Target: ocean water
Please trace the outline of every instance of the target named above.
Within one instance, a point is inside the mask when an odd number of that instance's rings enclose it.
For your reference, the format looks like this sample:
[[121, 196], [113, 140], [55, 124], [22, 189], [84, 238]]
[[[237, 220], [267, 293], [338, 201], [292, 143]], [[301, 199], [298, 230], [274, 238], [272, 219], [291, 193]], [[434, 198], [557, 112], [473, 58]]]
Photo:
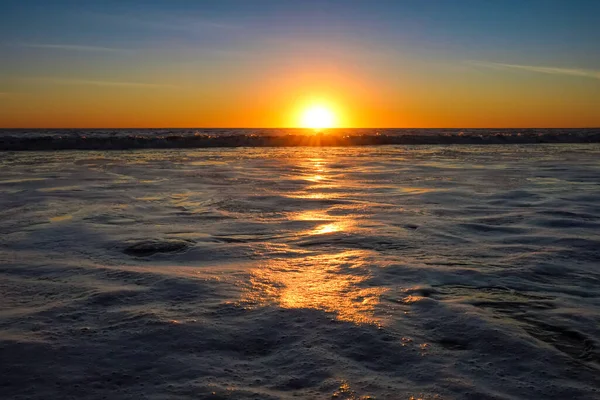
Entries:
[[600, 144], [507, 145], [318, 147], [15, 152], [0, 152], [0, 397], [7, 399], [87, 398], [92, 399], [427, 399], [600, 399]]
[[264, 129], [212, 129], [0, 129], [0, 151], [84, 149], [89, 150], [115, 150], [153, 148], [201, 148], [224, 147], [301, 147], [387, 145], [456, 144], [526, 144], [549, 143], [600, 143], [600, 128], [542, 129], [400, 129], [339, 128], [322, 131], [296, 128]]

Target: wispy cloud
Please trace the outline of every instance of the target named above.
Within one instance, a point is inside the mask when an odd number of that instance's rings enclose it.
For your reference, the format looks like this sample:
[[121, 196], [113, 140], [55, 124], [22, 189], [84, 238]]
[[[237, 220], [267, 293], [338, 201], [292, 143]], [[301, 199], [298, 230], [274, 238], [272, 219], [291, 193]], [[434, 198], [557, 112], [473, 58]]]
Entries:
[[188, 17], [149, 13], [140, 15], [138, 14], [113, 14], [93, 12], [87, 14], [104, 20], [129, 26], [135, 26], [161, 30], [183, 31], [191, 33], [205, 34], [208, 31], [230, 31], [240, 29], [240, 25], [219, 20], [215, 20], [190, 16]]
[[90, 86], [113, 87], [121, 87], [144, 88], [152, 89], [153, 88], [175, 88], [176, 86], [167, 84], [155, 83], [134, 82], [118, 81], [104, 81], [83, 79], [69, 78], [36, 77], [30, 77], [26, 78], [23, 78], [29, 81], [48, 84], [67, 85], [85, 85]]
[[131, 50], [119, 48], [104, 47], [98, 46], [81, 45], [65, 44], [57, 44], [35, 43], [18, 43], [17, 46], [22, 47], [43, 49], [60, 50], [69, 51], [92, 52], [102, 52], [119, 53], [123, 53], [130, 52]]
[[500, 63], [483, 61], [469, 61], [469, 63], [478, 66], [489, 68], [516, 70], [522, 70], [532, 72], [548, 74], [564, 75], [584, 77], [600, 79], [600, 71], [596, 70], [573, 68], [566, 68], [542, 66], [519, 65], [515, 64]]

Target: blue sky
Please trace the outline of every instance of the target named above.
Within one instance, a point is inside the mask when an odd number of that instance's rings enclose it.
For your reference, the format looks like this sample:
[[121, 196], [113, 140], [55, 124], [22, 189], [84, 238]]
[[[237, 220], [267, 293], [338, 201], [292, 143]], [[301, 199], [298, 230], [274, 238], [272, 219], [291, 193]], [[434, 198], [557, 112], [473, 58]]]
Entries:
[[494, 90], [494, 82], [505, 81], [516, 85], [527, 78], [539, 87], [544, 79], [555, 79], [544, 88], [560, 83], [560, 87], [581, 103], [598, 102], [592, 91], [600, 83], [600, 1], [515, 1], [511, 0], [497, 1], [285, 1], [20, 1], [4, 0], [0, 20], [0, 93], [4, 99], [14, 93], [43, 93], [50, 102], [52, 86], [74, 85], [96, 87], [103, 85], [115, 89], [114, 95], [127, 86], [137, 88], [190, 86], [206, 92], [207, 97], [218, 98], [211, 84], [237, 82], [242, 90], [247, 81], [264, 79], [304, 62], [350, 74], [368, 84], [403, 86], [395, 77], [399, 71], [413, 82], [437, 82], [439, 87], [451, 87], [452, 81], [464, 81], [461, 91], [466, 97], [476, 82], [468, 81], [463, 73], [466, 69], [476, 74], [489, 74], [490, 91]]

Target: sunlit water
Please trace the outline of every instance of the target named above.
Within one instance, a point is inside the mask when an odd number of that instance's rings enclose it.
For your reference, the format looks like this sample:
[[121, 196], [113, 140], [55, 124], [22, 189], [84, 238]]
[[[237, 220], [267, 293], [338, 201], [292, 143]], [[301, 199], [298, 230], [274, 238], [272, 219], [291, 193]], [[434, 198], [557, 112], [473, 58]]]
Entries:
[[512, 145], [508, 146], [468, 146], [179, 150], [96, 152], [0, 153], [0, 379], [2, 396], [37, 398], [225, 398], [229, 399], [324, 398], [349, 399], [600, 399], [600, 145]]

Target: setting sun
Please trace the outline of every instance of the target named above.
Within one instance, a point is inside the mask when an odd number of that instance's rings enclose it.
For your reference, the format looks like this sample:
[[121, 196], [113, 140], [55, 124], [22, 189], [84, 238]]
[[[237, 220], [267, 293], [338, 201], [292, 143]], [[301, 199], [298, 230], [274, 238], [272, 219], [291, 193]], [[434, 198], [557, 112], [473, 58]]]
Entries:
[[311, 106], [304, 111], [301, 118], [301, 126], [305, 128], [318, 129], [330, 128], [334, 126], [335, 119], [333, 113], [328, 108], [321, 106]]

